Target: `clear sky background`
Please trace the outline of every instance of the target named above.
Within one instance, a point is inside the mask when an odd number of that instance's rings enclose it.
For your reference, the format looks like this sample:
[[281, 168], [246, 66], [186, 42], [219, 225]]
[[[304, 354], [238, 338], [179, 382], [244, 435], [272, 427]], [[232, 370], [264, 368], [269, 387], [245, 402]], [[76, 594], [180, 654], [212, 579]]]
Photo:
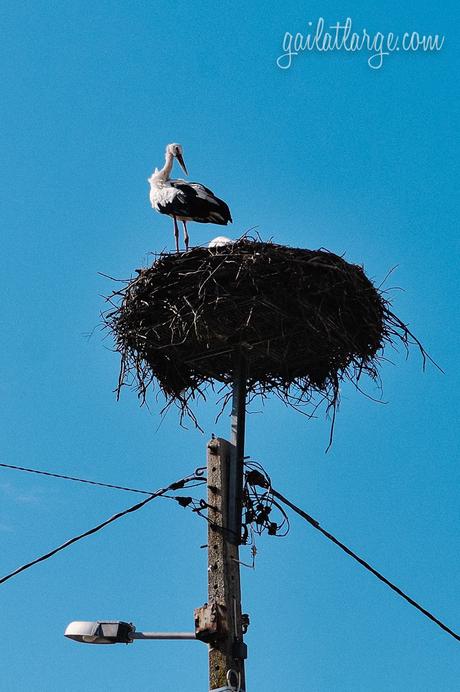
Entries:
[[[99, 327], [103, 299], [114, 287], [99, 271], [122, 279], [149, 261], [151, 252], [173, 247], [171, 222], [149, 208], [147, 177], [162, 161], [167, 142], [182, 142], [189, 171], [229, 203], [235, 222], [228, 232], [235, 238], [255, 225], [263, 239], [310, 248], [325, 247], [363, 266], [377, 284], [398, 264], [386, 285], [404, 288], [391, 294], [396, 313], [409, 324], [447, 374], [430, 367], [423, 373], [419, 354], [387, 353], [394, 363], [382, 366], [385, 405], [375, 404], [345, 385], [332, 449], [325, 456], [330, 424], [321, 417], [311, 422], [273, 400], [250, 408], [246, 452], [265, 465], [277, 487], [454, 629], [460, 631], [458, 524], [458, 139], [458, 9], [454, 2], [327, 2], [53, 2], [6, 0], [0, 10], [2, 250], [2, 292], [1, 461], [147, 489], [160, 487], [202, 465], [210, 433], [229, 436], [228, 415], [214, 422], [218, 409], [212, 397], [198, 412], [205, 432], [181, 429], [173, 410], [159, 428], [162, 400], [140, 409], [134, 392], [125, 391], [117, 404], [114, 394], [119, 362]], [[139, 629], [191, 629], [194, 609], [206, 600], [205, 522], [165, 500], [159, 500], [1, 586], [2, 621], [1, 688], [10, 691], [207, 690], [207, 651], [199, 642], [138, 642], [128, 647], [81, 646], [63, 638], [64, 626], [73, 619], [115, 618], [133, 621]], [[248, 690], [255, 692], [458, 691], [460, 678], [459, 645], [302, 521], [294, 519], [287, 539], [262, 538], [255, 571], [243, 570], [244, 611], [250, 612]], [[0, 470], [0, 563], [2, 575], [135, 502], [135, 495]], [[302, 31], [321, 15], [333, 23], [350, 16], [359, 31], [444, 33], [447, 41], [439, 54], [393, 54], [379, 71], [369, 69], [366, 54], [301, 54], [286, 72], [276, 67], [285, 31]], [[191, 224], [192, 245], [205, 243], [223, 229]]]

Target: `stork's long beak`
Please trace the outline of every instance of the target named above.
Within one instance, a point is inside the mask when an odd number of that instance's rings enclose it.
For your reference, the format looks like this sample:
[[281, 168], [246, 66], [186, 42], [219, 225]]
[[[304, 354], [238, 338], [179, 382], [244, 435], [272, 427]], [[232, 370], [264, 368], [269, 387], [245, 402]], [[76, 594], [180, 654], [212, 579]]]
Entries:
[[187, 176], [188, 174], [188, 172], [185, 163], [183, 159], [182, 154], [179, 153], [175, 155], [181, 167], [185, 173]]

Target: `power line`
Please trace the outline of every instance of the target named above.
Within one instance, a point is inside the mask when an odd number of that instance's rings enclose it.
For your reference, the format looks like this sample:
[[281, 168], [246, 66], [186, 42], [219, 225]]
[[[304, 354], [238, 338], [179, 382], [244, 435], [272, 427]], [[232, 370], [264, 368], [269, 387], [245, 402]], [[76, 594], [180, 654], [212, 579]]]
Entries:
[[[185, 478], [155, 492], [148, 491], [135, 488], [100, 482], [14, 465], [0, 463], [0, 467], [77, 482], [84, 483], [96, 486], [148, 495], [146, 499], [115, 515], [93, 528], [73, 538], [49, 552], [30, 562], [20, 567], [11, 573], [0, 579], [0, 585], [14, 576], [38, 563], [47, 559], [76, 542], [96, 532], [125, 515], [132, 512], [136, 511], [155, 498], [163, 496], [166, 492], [183, 488], [188, 482], [199, 481], [194, 485], [187, 485], [187, 487], [195, 487], [203, 482], [201, 475], [202, 469], [197, 469], [194, 475]], [[320, 523], [277, 491], [271, 488], [271, 494], [289, 507], [311, 525], [345, 552], [419, 611], [458, 641], [460, 641], [460, 636], [452, 630], [422, 606], [389, 580], [330, 533], [320, 526]], [[203, 516], [196, 508], [194, 511]]]
[[11, 578], [34, 565], [51, 557], [73, 544], [82, 539], [97, 532], [106, 526], [129, 513], [136, 511], [156, 498], [172, 490], [177, 490], [185, 487], [189, 481], [202, 480], [196, 472], [192, 475], [181, 479], [172, 483], [171, 484], [152, 493], [147, 498], [123, 511], [116, 514], [98, 525], [83, 533], [72, 538], [56, 548], [41, 556], [21, 566], [12, 572], [0, 579], [0, 584], [2, 584]]
[[432, 614], [385, 577], [379, 572], [326, 530], [320, 526], [319, 522], [287, 499], [280, 493], [271, 488], [272, 494], [289, 507], [316, 529], [340, 548], [394, 591], [419, 611], [458, 641], [460, 641], [460, 635], [456, 633]]
[[153, 495], [152, 491], [148, 491], [134, 488], [111, 484], [75, 477], [30, 468], [2, 463], [0, 463], [0, 467], [46, 476], [77, 482], [103, 487], [148, 495]]

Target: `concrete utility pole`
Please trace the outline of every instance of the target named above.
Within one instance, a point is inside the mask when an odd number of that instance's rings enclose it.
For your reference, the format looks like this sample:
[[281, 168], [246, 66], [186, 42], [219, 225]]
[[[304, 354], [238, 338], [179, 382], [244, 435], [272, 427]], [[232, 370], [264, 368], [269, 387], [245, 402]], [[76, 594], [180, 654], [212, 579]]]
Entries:
[[208, 603], [195, 611], [196, 636], [209, 644], [209, 676], [211, 692], [230, 690], [246, 691], [244, 663], [248, 651], [242, 639], [249, 623], [248, 615], [242, 615], [241, 603], [239, 548], [242, 530], [242, 498], [244, 471], [244, 450], [247, 364], [241, 353], [237, 351], [234, 355], [232, 411], [232, 443], [220, 438], [211, 440], [207, 448], [208, 518]]
[[245, 690], [244, 660], [246, 656], [246, 646], [243, 642], [243, 630], [246, 626], [246, 619], [244, 627], [241, 608], [239, 551], [240, 531], [236, 536], [230, 528], [230, 478], [236, 471], [236, 447], [225, 440], [219, 438], [209, 441], [207, 453], [208, 479], [208, 516], [209, 522], [208, 537], [208, 624], [210, 633], [215, 632], [215, 638], [209, 637], [209, 670], [210, 690], [235, 689]]

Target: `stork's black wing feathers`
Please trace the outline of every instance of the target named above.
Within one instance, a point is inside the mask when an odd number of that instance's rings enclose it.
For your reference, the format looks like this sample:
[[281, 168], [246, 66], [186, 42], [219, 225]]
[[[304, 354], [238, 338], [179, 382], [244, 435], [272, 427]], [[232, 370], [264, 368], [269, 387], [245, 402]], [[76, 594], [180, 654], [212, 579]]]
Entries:
[[179, 191], [172, 201], [160, 203], [159, 210], [162, 213], [192, 220], [201, 223], [212, 223], [220, 225], [225, 225], [232, 220], [228, 205], [222, 200], [216, 197], [212, 191], [199, 183], [188, 182], [179, 180], [170, 180], [169, 185]]

